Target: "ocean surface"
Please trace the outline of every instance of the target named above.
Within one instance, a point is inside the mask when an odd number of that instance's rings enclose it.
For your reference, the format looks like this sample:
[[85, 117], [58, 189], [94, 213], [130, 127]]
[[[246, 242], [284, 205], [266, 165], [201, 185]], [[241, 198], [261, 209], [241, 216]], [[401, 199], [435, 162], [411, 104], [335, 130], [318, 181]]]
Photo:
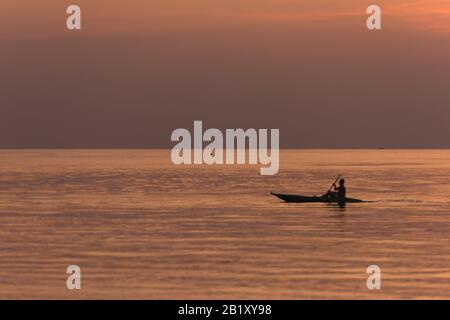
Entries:
[[[261, 176], [256, 165], [222, 166], [193, 165], [175, 166], [170, 162], [170, 150], [0, 150], [0, 298], [54, 298], [194, 299], [331, 299], [450, 298], [450, 150], [283, 150], [280, 156], [280, 173], [274, 176]], [[346, 177], [348, 196], [371, 201], [363, 204], [348, 204], [344, 210], [328, 204], [287, 204], [270, 195], [270, 191], [308, 195], [323, 194], [340, 172]], [[66, 289], [66, 267], [77, 264], [81, 269], [81, 291]], [[381, 290], [367, 290], [368, 265], [378, 265], [381, 269]]]

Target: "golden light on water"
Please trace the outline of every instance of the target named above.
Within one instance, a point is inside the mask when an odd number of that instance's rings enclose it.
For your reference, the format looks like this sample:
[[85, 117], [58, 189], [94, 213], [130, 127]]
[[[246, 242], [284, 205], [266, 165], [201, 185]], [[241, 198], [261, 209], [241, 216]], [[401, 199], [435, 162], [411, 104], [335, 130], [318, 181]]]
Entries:
[[[449, 203], [450, 150], [285, 150], [281, 152], [282, 169], [277, 176], [261, 178], [257, 166], [174, 166], [169, 159], [169, 150], [34, 150], [0, 151], [0, 278], [0, 298], [73, 298], [73, 294], [65, 288], [65, 269], [70, 263], [82, 266], [84, 289], [77, 293], [77, 298], [192, 299], [283, 299], [318, 298], [322, 299], [431, 298], [449, 298], [450, 273], [448, 268], [450, 224]], [[326, 190], [338, 172], [345, 175], [349, 195], [372, 201], [364, 204], [348, 204], [344, 210], [329, 204], [286, 204], [270, 195], [271, 191], [318, 195]], [[366, 267], [372, 264], [381, 265], [383, 275], [383, 290], [375, 293], [366, 289]]]

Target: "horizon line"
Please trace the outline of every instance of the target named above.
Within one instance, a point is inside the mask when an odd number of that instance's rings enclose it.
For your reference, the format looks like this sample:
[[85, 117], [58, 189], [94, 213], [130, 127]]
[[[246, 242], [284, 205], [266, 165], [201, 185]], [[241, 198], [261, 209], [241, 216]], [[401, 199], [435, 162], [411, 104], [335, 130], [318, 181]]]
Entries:
[[[450, 150], [450, 147], [346, 147], [342, 148], [332, 147], [312, 147], [302, 148], [300, 147], [296, 148], [290, 147], [285, 148], [279, 148], [279, 150], [381, 150], [446, 150]], [[66, 147], [62, 148], [58, 147], [38, 148], [28, 148], [24, 147], [12, 148], [6, 148], [0, 147], [0, 150], [166, 150], [171, 151], [173, 148], [137, 147]], [[232, 150], [239, 150], [241, 149], [235, 148]], [[226, 151], [228, 149], [225, 148], [222, 150]], [[191, 150], [196, 150], [195, 148], [191, 148]], [[249, 150], [249, 148], [245, 148], [244, 150]]]

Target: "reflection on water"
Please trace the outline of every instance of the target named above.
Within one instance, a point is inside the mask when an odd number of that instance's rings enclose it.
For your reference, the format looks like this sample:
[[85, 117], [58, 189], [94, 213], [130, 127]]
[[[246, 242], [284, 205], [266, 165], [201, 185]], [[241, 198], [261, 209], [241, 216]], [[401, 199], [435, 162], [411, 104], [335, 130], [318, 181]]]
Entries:
[[[98, 150], [92, 151], [25, 150], [21, 151], [3, 150], [0, 155], [0, 298], [235, 298], [440, 298], [450, 298], [450, 185], [450, 151], [400, 151], [382, 150], [364, 151], [348, 150], [282, 151], [280, 173], [275, 176], [259, 176], [259, 166], [175, 166], [171, 164], [169, 151]], [[374, 201], [361, 204], [348, 204], [344, 210], [328, 204], [287, 204], [270, 195], [270, 191], [311, 195], [324, 193], [339, 172], [346, 177], [349, 196]], [[82, 291], [72, 293], [65, 288], [65, 268], [75, 263], [82, 268]], [[382, 291], [374, 292], [366, 289], [366, 267], [373, 263], [382, 268]]]

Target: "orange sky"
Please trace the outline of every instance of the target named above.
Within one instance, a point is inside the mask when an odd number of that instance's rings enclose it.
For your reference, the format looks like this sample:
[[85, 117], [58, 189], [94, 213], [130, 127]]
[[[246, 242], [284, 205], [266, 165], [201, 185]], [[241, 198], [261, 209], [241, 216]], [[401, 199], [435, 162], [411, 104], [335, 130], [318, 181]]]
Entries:
[[[74, 1], [52, 0], [1, 0], [0, 7], [0, 147], [168, 147], [170, 134], [174, 128], [191, 126], [194, 120], [203, 120], [205, 126], [221, 128], [250, 127], [281, 129], [281, 147], [450, 147], [450, 89], [450, 0], [393, 0], [373, 1], [351, 0], [157, 0], [78, 0]], [[82, 31], [67, 31], [65, 9], [72, 3], [82, 7]], [[368, 31], [365, 26], [367, 6], [374, 3], [382, 8], [382, 31]]]
[[360, 25], [368, 4], [377, 4], [381, 6], [384, 16], [390, 18], [389, 28], [403, 28], [411, 30], [431, 30], [441, 33], [450, 33], [450, 0], [390, 0], [386, 1], [336, 0], [234, 0], [221, 1], [201, 0], [111, 0], [107, 1], [95, 0], [64, 1], [58, 0], [25, 1], [3, 0], [0, 6], [0, 36], [5, 37], [39, 35], [43, 36], [56, 35], [66, 32], [60, 27], [64, 25], [64, 12], [67, 5], [76, 3], [82, 7], [85, 20], [86, 32], [93, 34], [104, 34], [122, 32], [134, 33], [165, 29], [208, 28], [232, 27], [236, 25], [245, 25], [281, 23], [300, 23], [305, 24], [317, 22], [332, 23], [338, 20], [351, 21], [352, 17], [357, 18]]

